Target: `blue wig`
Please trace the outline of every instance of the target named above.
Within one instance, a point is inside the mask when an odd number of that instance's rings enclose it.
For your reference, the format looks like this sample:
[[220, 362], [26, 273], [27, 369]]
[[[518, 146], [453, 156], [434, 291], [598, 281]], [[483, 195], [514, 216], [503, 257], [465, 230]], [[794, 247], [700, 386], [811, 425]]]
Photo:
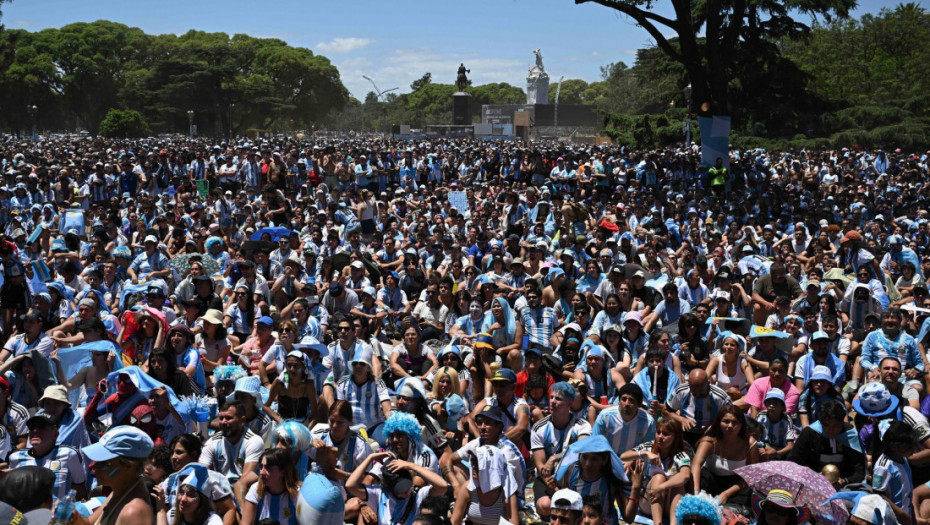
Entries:
[[720, 525], [722, 515], [719, 500], [702, 491], [698, 494], [685, 496], [681, 499], [675, 512], [676, 519], [680, 522], [683, 522], [685, 517], [690, 516], [699, 516], [705, 519], [708, 525]]
[[405, 433], [411, 442], [419, 443], [421, 439], [421, 428], [415, 417], [410, 414], [398, 412], [393, 412], [384, 424], [384, 436], [390, 436], [397, 432], [401, 432]]

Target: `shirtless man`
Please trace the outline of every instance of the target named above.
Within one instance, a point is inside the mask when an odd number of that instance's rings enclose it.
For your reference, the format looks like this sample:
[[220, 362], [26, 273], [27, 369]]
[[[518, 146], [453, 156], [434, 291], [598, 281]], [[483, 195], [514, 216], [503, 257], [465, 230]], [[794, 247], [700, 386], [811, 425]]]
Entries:
[[100, 485], [112, 490], [106, 501], [89, 516], [88, 523], [96, 525], [155, 525], [155, 514], [150, 502], [150, 496], [143, 482], [143, 462], [151, 453], [154, 445], [150, 437], [137, 428], [128, 426], [117, 426], [103, 435], [98, 443], [83, 448], [83, 453], [93, 465], [92, 470]]

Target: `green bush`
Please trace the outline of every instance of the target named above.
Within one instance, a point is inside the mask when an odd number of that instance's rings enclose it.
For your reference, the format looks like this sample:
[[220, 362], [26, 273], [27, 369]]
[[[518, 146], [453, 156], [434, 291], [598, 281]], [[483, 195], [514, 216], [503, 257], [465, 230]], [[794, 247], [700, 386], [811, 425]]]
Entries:
[[107, 113], [105, 119], [100, 123], [99, 130], [101, 136], [112, 138], [126, 138], [143, 137], [151, 135], [150, 127], [144, 118], [138, 111], [130, 110], [110, 109]]

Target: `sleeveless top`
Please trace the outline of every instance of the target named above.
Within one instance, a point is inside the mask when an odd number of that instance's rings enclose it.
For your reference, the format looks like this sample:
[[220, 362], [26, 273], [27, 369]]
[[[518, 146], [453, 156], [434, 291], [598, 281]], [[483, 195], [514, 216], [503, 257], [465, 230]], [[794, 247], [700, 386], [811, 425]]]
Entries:
[[733, 376], [729, 376], [726, 372], [723, 354], [718, 358], [717, 377], [716, 384], [724, 390], [734, 386], [744, 393], [748, 390], [748, 383], [747, 378], [743, 370], [743, 357], [738, 355], [737, 364], [737, 373]]

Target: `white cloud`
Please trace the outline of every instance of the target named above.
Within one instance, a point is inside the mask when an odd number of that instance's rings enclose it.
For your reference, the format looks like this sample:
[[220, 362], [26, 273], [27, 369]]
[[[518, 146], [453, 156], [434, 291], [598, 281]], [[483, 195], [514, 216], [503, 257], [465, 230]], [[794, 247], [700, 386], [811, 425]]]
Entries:
[[365, 48], [375, 41], [368, 38], [346, 37], [348, 38], [335, 38], [328, 42], [321, 42], [316, 45], [315, 51], [322, 53], [348, 53]]

